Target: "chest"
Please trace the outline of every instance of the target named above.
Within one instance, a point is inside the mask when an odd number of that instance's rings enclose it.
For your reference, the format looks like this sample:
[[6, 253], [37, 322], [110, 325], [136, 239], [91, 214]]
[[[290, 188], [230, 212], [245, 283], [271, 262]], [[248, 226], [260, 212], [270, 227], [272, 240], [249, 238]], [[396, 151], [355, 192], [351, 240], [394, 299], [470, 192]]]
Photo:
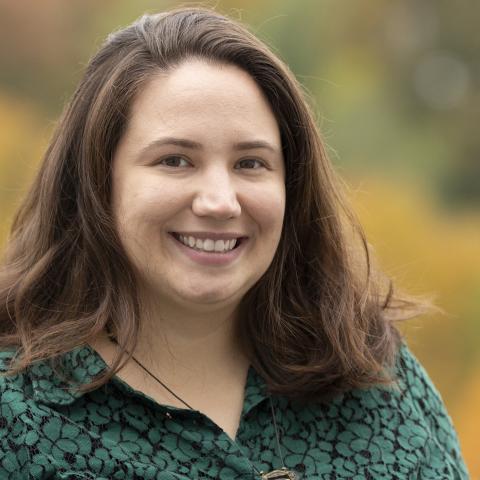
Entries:
[[[257, 401], [244, 406], [244, 413], [239, 420], [235, 440], [209, 416], [197, 411], [160, 407], [148, 399], [141, 401], [111, 392], [107, 398], [93, 398], [84, 405], [82, 416], [87, 416], [92, 449], [82, 461], [95, 465], [95, 475], [119, 478], [150, 478], [145, 472], [150, 471], [154, 479], [157, 472], [172, 472], [185, 476], [180, 478], [227, 479], [260, 479], [256, 471], [268, 471], [281, 468], [283, 461], [288, 468], [297, 472], [304, 479], [312, 478], [325, 479], [367, 478], [403, 479], [416, 478], [429, 454], [427, 442], [429, 433], [422, 425], [415, 425], [415, 438], [400, 416], [391, 416], [388, 420], [389, 425], [378, 423], [383, 419], [375, 418], [363, 411], [313, 411], [296, 412], [280, 401], [276, 404], [279, 438], [281, 449], [279, 454], [269, 403], [257, 397]], [[121, 467], [131, 476], [116, 475], [122, 457]], [[78, 410], [69, 414], [70, 418], [80, 418]], [[101, 403], [101, 409], [94, 409]], [[342, 421], [348, 416], [348, 422]]]
[[[137, 377], [123, 375], [118, 378], [125, 383], [125, 388], [132, 389], [137, 393], [146, 397], [155, 404], [155, 407], [169, 407], [182, 410], [187, 415], [188, 410], [192, 410], [207, 418], [211, 423], [227, 434], [230, 439], [234, 440], [238, 430], [244, 402], [245, 390], [245, 378], [239, 378], [237, 382], [234, 377], [225, 382], [213, 382], [209, 384], [202, 382], [194, 385], [186, 383], [176, 388], [175, 392], [156, 383]], [[174, 413], [169, 413], [168, 418]]]
[[[234, 440], [239, 428], [243, 405], [244, 395], [243, 388], [236, 391], [232, 391], [213, 393], [195, 398], [195, 402], [188, 403], [193, 407], [194, 411], [199, 413], [201, 417], [205, 417], [213, 425], [217, 427], [227, 435], [230, 439]], [[184, 410], [187, 408], [180, 401], [167, 397], [163, 392], [151, 391], [146, 390], [145, 394], [155, 402], [160, 405], [173, 407]], [[170, 420], [174, 416], [178, 418], [178, 414], [167, 412], [165, 417]]]

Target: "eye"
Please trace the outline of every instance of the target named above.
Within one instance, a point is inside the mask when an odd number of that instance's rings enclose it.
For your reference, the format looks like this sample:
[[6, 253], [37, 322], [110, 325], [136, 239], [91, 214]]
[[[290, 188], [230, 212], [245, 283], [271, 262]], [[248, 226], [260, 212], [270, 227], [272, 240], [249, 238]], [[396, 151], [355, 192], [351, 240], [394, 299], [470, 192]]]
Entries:
[[239, 161], [235, 167], [235, 168], [246, 169], [256, 169], [260, 168], [265, 167], [265, 164], [261, 161], [257, 159], [253, 158], [246, 158], [248, 159], [243, 159]]
[[190, 164], [186, 159], [178, 155], [171, 155], [161, 158], [157, 163], [157, 164], [164, 165], [168, 167], [176, 168], [183, 167], [188, 167]]

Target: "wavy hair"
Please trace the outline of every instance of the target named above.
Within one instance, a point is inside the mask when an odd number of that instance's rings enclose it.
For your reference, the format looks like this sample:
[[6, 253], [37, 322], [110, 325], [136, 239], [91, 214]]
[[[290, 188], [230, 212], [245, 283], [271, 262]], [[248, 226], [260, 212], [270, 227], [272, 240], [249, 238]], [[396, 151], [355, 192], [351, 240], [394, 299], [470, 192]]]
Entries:
[[110, 368], [81, 390], [91, 390], [105, 383], [128, 361], [136, 345], [140, 318], [140, 302], [134, 274], [115, 228], [111, 208], [111, 166], [116, 147], [125, 130], [132, 102], [143, 85], [158, 71], [169, 71], [190, 58], [237, 66], [251, 75], [265, 95], [280, 127], [286, 174], [286, 210], [281, 240], [269, 269], [241, 301], [239, 331], [253, 366], [266, 380], [271, 392], [302, 400], [323, 400], [350, 389], [393, 382], [390, 372], [401, 338], [394, 321], [418, 315], [429, 308], [428, 301], [399, 294], [373, 264], [366, 238], [346, 199], [344, 186], [332, 168], [302, 87], [285, 64], [266, 45], [241, 24], [207, 8], [181, 8], [153, 15], [145, 15], [125, 28], [111, 34], [90, 61], [72, 98], [65, 108], [32, 185], [15, 216], [0, 271], [0, 347], [15, 347], [17, 354], [8, 374], [16, 373], [41, 360], [58, 360], [63, 353], [88, 343], [105, 328], [122, 347]]

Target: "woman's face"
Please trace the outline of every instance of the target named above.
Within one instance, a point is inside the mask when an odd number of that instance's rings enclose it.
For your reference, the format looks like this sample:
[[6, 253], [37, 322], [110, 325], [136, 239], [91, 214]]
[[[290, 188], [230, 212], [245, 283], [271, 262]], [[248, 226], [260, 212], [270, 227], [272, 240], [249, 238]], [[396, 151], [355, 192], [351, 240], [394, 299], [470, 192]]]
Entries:
[[133, 103], [127, 129], [120, 142], [113, 161], [113, 211], [121, 241], [141, 283], [158, 303], [195, 307], [210, 305], [235, 306], [265, 272], [273, 259], [281, 234], [285, 205], [284, 166], [279, 129], [275, 117], [257, 85], [249, 75], [235, 66], [215, 66], [200, 60], [188, 60], [168, 73], [160, 73], [150, 79]]

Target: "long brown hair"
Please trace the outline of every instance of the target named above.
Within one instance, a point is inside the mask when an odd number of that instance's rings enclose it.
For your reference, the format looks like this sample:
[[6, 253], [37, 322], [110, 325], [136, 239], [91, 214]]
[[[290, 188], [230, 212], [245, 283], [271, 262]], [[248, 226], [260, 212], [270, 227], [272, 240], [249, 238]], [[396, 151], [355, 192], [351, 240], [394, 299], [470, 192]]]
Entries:
[[140, 306], [133, 271], [122, 248], [113, 222], [110, 202], [112, 157], [127, 125], [131, 103], [144, 83], [159, 70], [167, 71], [189, 58], [236, 65], [250, 74], [267, 97], [280, 128], [286, 171], [286, 210], [283, 233], [274, 260], [260, 281], [248, 293], [241, 303], [240, 333], [253, 365], [266, 380], [271, 391], [299, 399], [324, 399], [348, 389], [392, 381], [387, 369], [392, 364], [401, 338], [393, 321], [422, 313], [428, 304], [393, 292], [393, 286], [374, 268], [363, 231], [345, 200], [342, 185], [332, 168], [301, 87], [285, 64], [261, 41], [240, 24], [207, 8], [182, 8], [155, 15], [145, 15], [131, 25], [110, 35], [87, 67], [83, 77], [62, 116], [35, 179], [15, 217], [0, 273], [0, 347], [15, 347], [17, 356], [8, 374], [18, 373], [36, 361], [59, 358], [63, 353], [86, 344], [106, 328], [123, 348], [108, 371], [81, 389], [92, 389], [108, 381], [128, 360], [137, 340]]

